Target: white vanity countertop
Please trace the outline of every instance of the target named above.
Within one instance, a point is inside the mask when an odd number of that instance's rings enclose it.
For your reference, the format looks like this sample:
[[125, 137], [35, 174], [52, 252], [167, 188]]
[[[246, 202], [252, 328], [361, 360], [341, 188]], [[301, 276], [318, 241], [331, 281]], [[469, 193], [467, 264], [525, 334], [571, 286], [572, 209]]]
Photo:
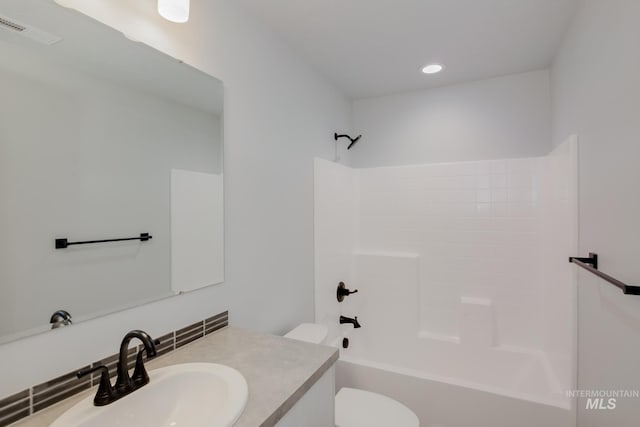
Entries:
[[[227, 327], [172, 352], [146, 363], [147, 371], [170, 365], [200, 362], [218, 363], [233, 367], [243, 374], [248, 384], [249, 394], [246, 408], [233, 427], [265, 427], [274, 426], [284, 415], [315, 383], [338, 359], [338, 349], [331, 347], [311, 344], [287, 338], [262, 334], [231, 327]], [[95, 388], [61, 402], [12, 425], [12, 427], [47, 427], [64, 412], [80, 400], [95, 393]], [[153, 373], [149, 374], [153, 382]]]

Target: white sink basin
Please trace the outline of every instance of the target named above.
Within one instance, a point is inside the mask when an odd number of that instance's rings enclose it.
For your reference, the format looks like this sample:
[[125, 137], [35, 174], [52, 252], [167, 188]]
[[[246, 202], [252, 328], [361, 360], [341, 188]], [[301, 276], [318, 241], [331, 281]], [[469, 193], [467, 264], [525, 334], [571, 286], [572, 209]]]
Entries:
[[107, 406], [97, 407], [93, 406], [93, 396], [84, 399], [59, 417], [50, 427], [214, 427], [225, 427], [233, 425], [244, 409], [248, 395], [248, 387], [245, 379], [237, 370], [223, 365], [206, 363], [195, 363], [175, 365], [155, 370], [149, 372], [150, 383], [130, 394]]

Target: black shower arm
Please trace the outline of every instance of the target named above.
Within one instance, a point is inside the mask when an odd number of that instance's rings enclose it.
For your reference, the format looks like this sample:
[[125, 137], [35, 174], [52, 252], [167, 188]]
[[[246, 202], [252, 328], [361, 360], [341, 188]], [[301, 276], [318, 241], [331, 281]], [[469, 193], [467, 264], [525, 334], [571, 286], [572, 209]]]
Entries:
[[348, 150], [352, 148], [360, 139], [363, 135], [359, 135], [355, 138], [353, 138], [348, 135], [344, 134], [340, 134], [334, 133], [334, 138], [337, 142], [339, 138], [346, 138], [350, 140], [351, 141], [347, 148]]
[[355, 142], [360, 139], [361, 135], [360, 135], [355, 138], [353, 138], [346, 134], [340, 134], [334, 133], [334, 138], [336, 141], [341, 138], [345, 138], [349, 139], [352, 143]]

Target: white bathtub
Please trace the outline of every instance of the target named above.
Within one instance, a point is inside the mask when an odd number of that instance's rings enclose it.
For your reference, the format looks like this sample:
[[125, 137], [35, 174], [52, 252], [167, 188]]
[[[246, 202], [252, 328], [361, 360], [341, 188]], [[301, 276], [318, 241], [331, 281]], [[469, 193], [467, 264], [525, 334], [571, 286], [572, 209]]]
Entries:
[[[417, 414], [423, 427], [575, 427], [575, 416], [572, 403], [557, 386], [544, 354], [497, 347], [480, 351], [475, 347], [471, 353], [466, 353], [460, 344], [432, 339], [416, 338], [412, 344], [395, 342], [391, 340], [368, 342], [364, 336], [356, 331], [351, 335], [349, 349], [342, 350], [336, 373], [336, 391], [343, 387], [355, 387], [383, 394], [402, 402]], [[333, 345], [341, 344], [341, 337]]]

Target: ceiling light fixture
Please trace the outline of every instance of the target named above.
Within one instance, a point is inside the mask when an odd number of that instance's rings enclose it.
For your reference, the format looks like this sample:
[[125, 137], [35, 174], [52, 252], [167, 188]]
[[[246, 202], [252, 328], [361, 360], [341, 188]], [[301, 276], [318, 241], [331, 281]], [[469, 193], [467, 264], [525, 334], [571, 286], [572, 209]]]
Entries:
[[435, 74], [441, 72], [444, 68], [442, 65], [438, 64], [429, 64], [422, 69], [422, 72], [426, 74]]
[[190, 0], [158, 0], [157, 6], [158, 8], [158, 13], [164, 18], [172, 22], [179, 23], [183, 23], [187, 22], [189, 18]]

